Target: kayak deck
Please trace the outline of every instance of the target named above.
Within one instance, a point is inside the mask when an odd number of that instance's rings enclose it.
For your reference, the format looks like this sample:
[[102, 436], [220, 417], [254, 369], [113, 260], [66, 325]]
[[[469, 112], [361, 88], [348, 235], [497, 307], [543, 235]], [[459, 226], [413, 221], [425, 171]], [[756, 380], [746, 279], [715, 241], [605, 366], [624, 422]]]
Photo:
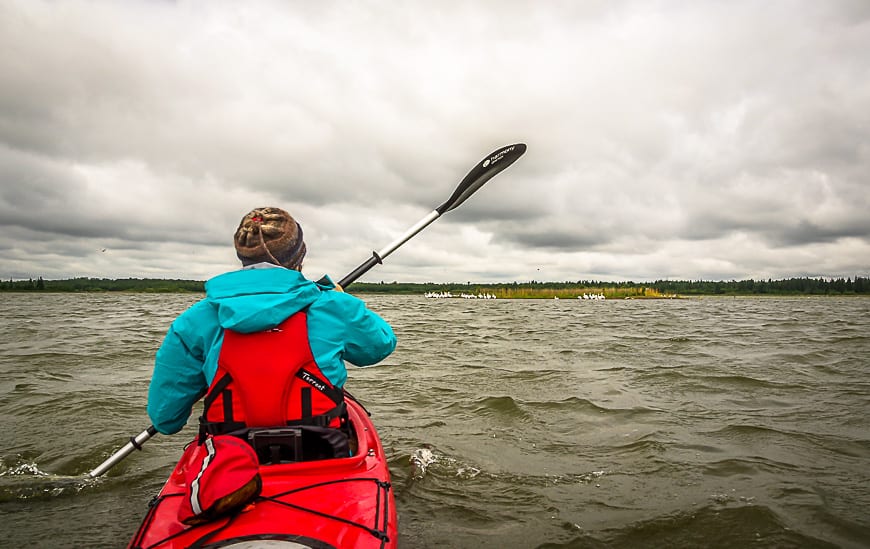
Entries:
[[354, 427], [357, 449], [354, 455], [344, 458], [259, 466], [264, 488], [260, 497], [238, 514], [200, 525], [188, 526], [177, 521], [178, 509], [186, 489], [184, 483], [186, 463], [179, 462], [158, 496], [152, 502], [148, 513], [128, 548], [222, 547], [287, 547], [319, 549], [342, 548], [390, 548], [396, 546], [397, 523], [393, 492], [384, 452], [376, 432], [364, 409], [352, 399], [347, 399], [349, 420]]

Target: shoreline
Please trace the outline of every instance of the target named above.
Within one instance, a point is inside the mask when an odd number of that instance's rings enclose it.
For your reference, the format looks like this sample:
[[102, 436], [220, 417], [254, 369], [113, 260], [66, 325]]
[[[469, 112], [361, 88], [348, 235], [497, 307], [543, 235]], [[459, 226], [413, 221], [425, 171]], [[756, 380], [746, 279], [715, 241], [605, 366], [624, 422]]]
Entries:
[[[582, 295], [556, 295], [548, 294], [513, 296], [497, 296], [490, 300], [566, 300], [591, 301], [658, 300], [724, 299], [729, 298], [781, 298], [785, 297], [802, 298], [870, 298], [870, 294], [842, 293], [769, 293], [759, 294], [747, 293], [703, 294], [694, 294], [608, 296], [603, 299], [583, 299]], [[188, 290], [111, 290], [105, 289], [83, 290], [6, 290], [0, 291], [0, 295], [6, 294], [13, 295], [43, 295], [76, 294], [90, 295], [103, 294], [147, 295], [164, 294], [178, 294], [205, 295], [204, 291]], [[352, 290], [347, 292], [352, 295], [367, 296], [385, 296], [426, 297], [423, 293], [415, 292], [395, 292], [372, 290], [366, 290], [356, 291]], [[435, 298], [453, 300], [464, 299], [459, 294], [451, 297]], [[477, 297], [473, 300], [488, 300]]]
[[[615, 282], [592, 280], [565, 282], [442, 283], [354, 282], [349, 294], [417, 295], [448, 294], [471, 297], [484, 296], [499, 299], [583, 299], [584, 294], [590, 300], [635, 299], [681, 299], [693, 297], [771, 296], [870, 296], [870, 278], [857, 276], [853, 278], [794, 278], [778, 280], [700, 281], [658, 280], [654, 282]], [[205, 281], [178, 279], [112, 279], [83, 277], [59, 280], [40, 279], [0, 281], [0, 293], [107, 293], [118, 292], [141, 293], [204, 293]]]

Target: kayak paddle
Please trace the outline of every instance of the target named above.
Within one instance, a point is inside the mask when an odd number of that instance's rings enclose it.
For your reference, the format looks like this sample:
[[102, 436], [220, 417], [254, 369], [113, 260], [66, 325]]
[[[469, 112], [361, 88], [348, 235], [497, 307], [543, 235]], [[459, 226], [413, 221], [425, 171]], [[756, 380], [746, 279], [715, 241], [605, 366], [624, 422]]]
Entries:
[[527, 149], [526, 145], [521, 143], [503, 147], [493, 152], [476, 165], [459, 184], [450, 198], [422, 219], [397, 239], [379, 251], [373, 251], [372, 257], [360, 265], [352, 272], [340, 280], [339, 284], [342, 288], [346, 288], [361, 276], [377, 264], [381, 264], [386, 257], [434, 221], [443, 214], [456, 208], [481, 187], [490, 179], [514, 163]]
[[[500, 148], [485, 157], [466, 175], [448, 199], [413, 226], [401, 236], [379, 251], [373, 251], [370, 258], [340, 280], [339, 284], [342, 288], [346, 288], [376, 265], [381, 264], [386, 257], [442, 215], [458, 207], [489, 180], [508, 167], [523, 155], [528, 147], [524, 144], [519, 143]], [[156, 428], [152, 425], [135, 437], [131, 437], [129, 442], [87, 475], [93, 478], [101, 476], [135, 450], [141, 450], [141, 445], [157, 433]]]

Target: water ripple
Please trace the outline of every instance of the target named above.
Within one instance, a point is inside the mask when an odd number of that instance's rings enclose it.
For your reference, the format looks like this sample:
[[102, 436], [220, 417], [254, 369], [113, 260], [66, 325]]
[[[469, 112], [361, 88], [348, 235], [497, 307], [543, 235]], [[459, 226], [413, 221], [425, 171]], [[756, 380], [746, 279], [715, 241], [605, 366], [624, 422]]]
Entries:
[[[565, 300], [519, 301], [426, 300], [422, 297], [368, 296], [366, 301], [395, 327], [400, 346], [381, 366], [349, 369], [349, 389], [368, 406], [387, 452], [400, 513], [400, 547], [865, 547], [870, 535], [870, 472], [870, 440], [865, 421], [870, 405], [870, 299], [714, 298], [657, 301], [615, 300], [593, 304]], [[154, 352], [171, 320], [199, 297], [194, 295], [144, 295], [0, 294], [0, 525], [11, 547], [49, 545], [61, 536], [72, 546], [115, 546], [129, 538], [186, 443], [193, 437], [195, 418], [180, 436], [154, 438], [93, 485], [81, 482], [82, 476], [149, 424], [144, 409]]]

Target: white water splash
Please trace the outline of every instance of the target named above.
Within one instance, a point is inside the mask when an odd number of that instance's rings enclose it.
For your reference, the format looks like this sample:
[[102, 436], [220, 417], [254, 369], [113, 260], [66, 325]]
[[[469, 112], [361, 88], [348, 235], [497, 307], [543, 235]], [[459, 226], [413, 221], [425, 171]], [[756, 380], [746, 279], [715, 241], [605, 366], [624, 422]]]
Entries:
[[477, 477], [481, 473], [481, 469], [471, 466], [467, 467], [460, 467], [457, 471], [457, 477], [465, 479], [471, 479]]
[[418, 448], [412, 453], [410, 460], [412, 467], [412, 477], [417, 480], [421, 480], [425, 476], [427, 468], [438, 460], [436, 455], [430, 448]]
[[36, 463], [23, 463], [9, 469], [3, 468], [0, 472], [0, 477], [5, 476], [23, 476], [27, 475], [32, 476], [50, 476], [49, 473], [44, 472], [39, 469]]
[[[602, 471], [593, 471], [588, 473], [582, 474], [575, 479], [579, 482], [589, 484], [605, 475], [607, 471], [600, 470]], [[600, 486], [597, 482], [595, 486]]]
[[96, 484], [98, 479], [91, 479], [90, 477], [57, 475], [43, 471], [34, 463], [21, 462], [13, 465], [0, 464], [0, 502], [15, 498], [20, 500], [44, 497], [56, 497], [63, 494], [80, 492], [87, 487]]

